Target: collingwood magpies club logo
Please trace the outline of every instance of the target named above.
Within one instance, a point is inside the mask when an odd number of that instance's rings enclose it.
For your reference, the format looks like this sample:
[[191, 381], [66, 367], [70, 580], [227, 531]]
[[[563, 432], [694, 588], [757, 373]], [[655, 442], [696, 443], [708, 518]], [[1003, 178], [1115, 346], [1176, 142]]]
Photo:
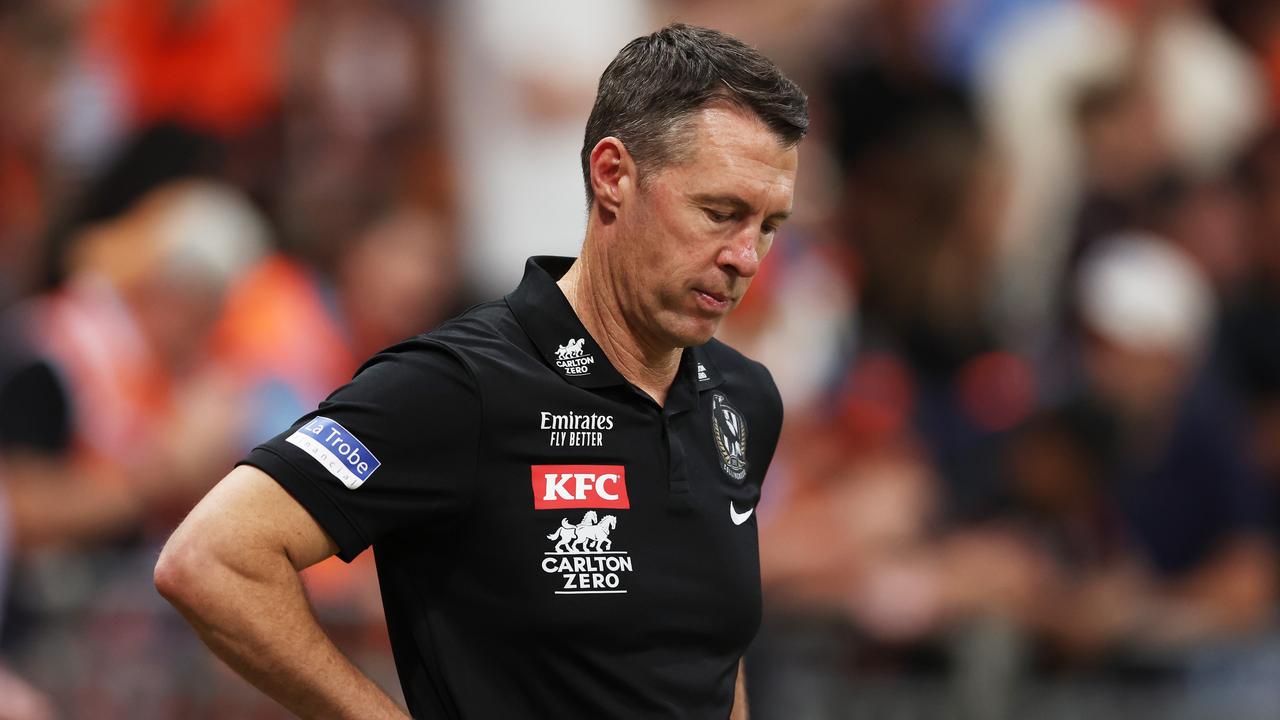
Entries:
[[747, 473], [746, 453], [748, 432], [746, 422], [740, 412], [730, 404], [722, 393], [717, 392], [712, 395], [712, 425], [714, 441], [720, 456], [722, 470], [735, 480], [743, 480]]

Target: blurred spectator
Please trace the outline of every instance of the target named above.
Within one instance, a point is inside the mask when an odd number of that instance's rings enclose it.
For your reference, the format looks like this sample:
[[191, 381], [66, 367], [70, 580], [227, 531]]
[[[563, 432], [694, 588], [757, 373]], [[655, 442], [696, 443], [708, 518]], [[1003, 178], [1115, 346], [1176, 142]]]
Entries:
[[951, 76], [963, 81], [972, 81], [985, 55], [1008, 29], [1010, 25], [1019, 21], [1025, 13], [1036, 10], [1040, 7], [1070, 0], [942, 0], [937, 3], [931, 18], [932, 29], [930, 40], [942, 68]]
[[[1162, 131], [1150, 85], [1142, 76], [1122, 75], [1082, 87], [1075, 100], [1075, 126], [1078, 133], [1081, 180], [1079, 204], [1064, 269], [1065, 278], [1073, 277], [1080, 259], [1094, 243], [1116, 233], [1135, 227], [1151, 226], [1152, 198], [1163, 189], [1162, 183], [1170, 182], [1174, 171], [1170, 164], [1166, 139]], [[1064, 298], [1054, 298], [1056, 307], [1067, 307]]]
[[832, 220], [838, 236], [854, 248], [858, 269], [856, 277], [865, 347], [894, 346], [903, 351], [912, 367], [931, 376], [946, 376], [975, 352], [984, 349], [984, 300], [978, 291], [990, 260], [991, 205], [999, 200], [998, 185], [987, 160], [983, 136], [964, 89], [941, 77], [925, 55], [923, 18], [910, 3], [879, 2], [862, 50], [832, 72], [827, 81], [832, 143], [845, 176], [843, 197]]
[[[1098, 126], [1097, 141], [1142, 132], [1131, 152], [1156, 142], [1174, 169], [1200, 179], [1225, 169], [1263, 119], [1260, 73], [1236, 42], [1186, 0], [1080, 0], [1045, 4], [1022, 14], [991, 47], [980, 64], [977, 87], [984, 119], [1010, 172], [1010, 203], [1001, 222], [1001, 324], [1015, 342], [1029, 348], [1053, 335], [1052, 323], [1065, 286], [1056, 282], [1070, 253], [1069, 238], [1080, 194], [1083, 153], [1077, 140], [1073, 98], [1079, 98], [1083, 88], [1109, 84], [1129, 90], [1118, 98], [1135, 97], [1147, 106], [1108, 103], [1114, 122]], [[1124, 171], [1122, 161], [1109, 164]]]
[[[966, 88], [950, 81], [931, 54], [939, 16], [927, 2], [867, 6], [859, 44], [817, 99], [846, 179], [843, 201], [833, 208], [831, 228], [853, 248], [857, 351], [844, 378], [788, 422], [760, 530], [769, 623], [753, 656], [762, 708], [779, 716], [834, 717], [856, 703], [854, 687], [879, 673], [917, 678], [940, 672], [948, 705], [964, 717], [1019, 717], [1012, 703], [1039, 642], [1054, 661], [1078, 668], [1187, 669], [1208, 652], [1265, 629], [1276, 597], [1274, 554], [1262, 535], [1265, 494], [1244, 443], [1246, 428], [1209, 357], [1216, 295], [1233, 297], [1251, 274], [1245, 205], [1221, 175], [1260, 118], [1254, 71], [1243, 54], [1193, 6], [1171, 2], [1063, 2], [985, 3], [1005, 20], [972, 52], [984, 115], [972, 111]], [[993, 242], [1018, 218], [1035, 219], [1026, 251], [1013, 279], [1054, 308], [1042, 315], [1031, 295], [1018, 296], [1008, 317], [1035, 318], [1031, 325], [991, 325], [997, 261], [1009, 269], [1010, 248]], [[1006, 335], [1040, 352], [1022, 357], [1004, 350], [994, 330], [1022, 327], [1032, 335]], [[1011, 153], [1010, 195], [984, 139], [992, 129], [1000, 152]], [[1116, 241], [1114, 234], [1139, 227], [1166, 233], [1171, 241]], [[1185, 56], [1200, 58], [1185, 91], [1173, 85]], [[1217, 97], [1212, 119], [1192, 111], [1191, 96]], [[767, 268], [760, 279], [767, 309], [780, 282]], [[1084, 344], [1044, 346], [1087, 327]], [[725, 333], [760, 331], [749, 313]], [[1080, 303], [1071, 303], [1079, 272]], [[1013, 485], [1002, 483], [1007, 460]]]
[[[1078, 298], [1085, 335], [1083, 342], [1084, 395], [1103, 413], [1092, 422], [1050, 427], [1024, 442], [1020, 466], [1023, 491], [1032, 490], [1042, 508], [1055, 508], [1054, 527], [1111, 532], [1119, 544], [1104, 552], [1077, 543], [1078, 556], [1090, 559], [1049, 595], [1058, 601], [1044, 604], [1049, 630], [1069, 656], [1114, 652], [1143, 667], [1179, 669], [1206, 644], [1244, 637], [1263, 628], [1276, 601], [1276, 556], [1262, 533], [1266, 495], [1244, 449], [1243, 425], [1220, 386], [1204, 374], [1213, 318], [1213, 296], [1199, 270], [1177, 248], [1155, 237], [1132, 235], [1105, 240], [1083, 260]], [[1075, 473], [1075, 484], [1051, 471], [1055, 461]], [[1089, 423], [1101, 443], [1088, 440]]]
[[[1226, 378], [1245, 400], [1252, 422], [1252, 432], [1248, 445], [1266, 477], [1274, 498], [1280, 498], [1280, 130], [1273, 129], [1259, 140], [1243, 160], [1237, 177], [1243, 218], [1242, 238], [1246, 248], [1244, 274], [1222, 290], [1224, 305], [1219, 339], [1222, 367]], [[1272, 530], [1280, 538], [1280, 501], [1271, 510]]]
[[1224, 26], [1236, 34], [1242, 41], [1258, 58], [1267, 75], [1272, 120], [1280, 116], [1280, 7], [1270, 0], [1209, 0], [1208, 4]]
[[43, 253], [39, 244], [51, 205], [46, 194], [52, 122], [55, 113], [55, 82], [70, 32], [64, 19], [43, 3], [2, 3], [0, 7], [0, 308], [37, 287]]
[[[67, 280], [60, 289], [19, 306], [17, 318], [35, 351], [57, 379], [44, 406], [54, 408], [63, 392], [69, 407], [71, 434], [65, 449], [46, 442], [21, 454], [11, 447], [6, 454], [18, 537], [63, 542], [138, 527], [142, 508], [160, 500], [182, 507], [202, 492], [215, 468], [227, 462], [234, 448], [228, 435], [234, 426], [234, 409], [226, 406], [225, 383], [215, 376], [200, 374], [204, 338], [221, 309], [222, 296], [230, 280], [262, 250], [266, 232], [254, 210], [229, 189], [203, 180], [166, 185], [146, 195], [122, 217], [87, 228], [74, 242], [67, 260]], [[5, 396], [18, 402], [3, 409], [6, 415], [27, 413], [23, 395], [37, 390], [29, 384], [40, 365], [9, 378]], [[14, 462], [36, 461], [25, 474], [14, 472]]]
[[0, 488], [16, 554], [26, 561], [12, 604], [17, 620], [4, 628], [7, 647], [39, 647], [57, 637], [59, 625], [40, 622], [43, 602], [85, 603], [96, 589], [84, 579], [106, 571], [92, 550], [112, 544], [123, 548], [148, 532], [163, 531], [206, 490], [216, 469], [231, 461], [236, 415], [225, 379], [207, 369], [205, 341], [229, 281], [263, 250], [266, 231], [254, 209], [235, 191], [211, 181], [190, 179], [163, 184], [133, 202], [117, 217], [88, 225], [73, 236], [65, 261], [65, 281], [54, 290], [20, 303], [6, 318], [13, 332], [0, 373]]
[[[912, 427], [934, 456], [946, 488], [945, 515], [973, 512], [992, 483], [992, 435], [1014, 424], [1029, 402], [1026, 390], [1015, 387], [1022, 374], [1012, 356], [991, 354], [998, 349], [987, 316], [997, 222], [1004, 195], [1003, 184], [965, 88], [940, 75], [926, 51], [927, 17], [915, 3], [876, 2], [862, 51], [834, 70], [828, 80], [832, 143], [845, 174], [842, 198], [830, 220], [835, 234], [853, 249], [859, 314], [857, 344], [861, 353], [888, 352], [905, 362], [913, 386]], [[856, 377], [859, 358], [851, 358], [846, 384]], [[989, 372], [997, 367], [1013, 365], [1011, 372]]]
[[291, 35], [288, 58], [288, 87], [282, 119], [283, 135], [279, 155], [279, 186], [265, 189], [277, 198], [272, 204], [283, 227], [285, 247], [304, 258], [332, 255], [336, 246], [349, 239], [342, 234], [361, 218], [340, 216], [354, 207], [345, 197], [380, 198], [383, 202], [400, 201], [428, 208], [449, 225], [455, 208], [453, 169], [446, 129], [439, 8], [434, 4], [379, 0], [356, 3], [326, 0], [301, 4]]
[[245, 389], [248, 419], [240, 445], [245, 450], [269, 437], [312, 408], [331, 391], [349, 380], [362, 361], [385, 347], [431, 328], [454, 310], [458, 283], [458, 249], [431, 214], [413, 207], [371, 209], [364, 220], [350, 229], [349, 239], [335, 248], [337, 255], [320, 263], [310, 263], [279, 253], [263, 259], [235, 283], [216, 334], [215, 356]]
[[[50, 132], [50, 171], [57, 176], [51, 199], [60, 204], [75, 195], [81, 183], [93, 181], [112, 166], [121, 146], [154, 126], [181, 127], [188, 133], [217, 140], [241, 166], [256, 161], [239, 151], [241, 146], [259, 144], [270, 135], [285, 85], [287, 35], [293, 16], [293, 0], [246, 1], [242, 0], [109, 0], [95, 3], [51, 3], [69, 26], [70, 44], [63, 57], [60, 75], [49, 89], [56, 99]], [[270, 184], [267, 169], [258, 165], [251, 174], [237, 168], [236, 176], [246, 191], [255, 192], [259, 184]]]
[[177, 122], [196, 129], [230, 135], [240, 134], [262, 123], [280, 98], [284, 39], [292, 11], [293, 0], [106, 0], [95, 5], [87, 19], [92, 49], [113, 69], [130, 112], [130, 125], [143, 127], [162, 122]]
[[[12, 455], [64, 448], [68, 432], [66, 410], [49, 367], [34, 360], [29, 349], [7, 322], [0, 321], [0, 378], [13, 378], [0, 387], [0, 408], [24, 408], [26, 412], [0, 411], [0, 599], [8, 599], [11, 571], [17, 552], [18, 535], [14, 517], [21, 507], [14, 508], [11, 476], [15, 465], [8, 459]], [[7, 663], [0, 662], [0, 717], [15, 720], [43, 720], [54, 717], [47, 699], [6, 667]], [[0, 605], [0, 638], [6, 637], [7, 602]]]
[[557, 0], [533, 4], [516, 0], [485, 0], [455, 4], [448, 15], [451, 26], [451, 110], [462, 190], [462, 217], [468, 277], [484, 300], [499, 296], [519, 282], [522, 264], [514, 259], [539, 254], [577, 255], [586, 223], [585, 191], [578, 158], [600, 71], [623, 44], [650, 29], [649, 6], [644, 0], [618, 0], [605, 4], [588, 0]]
[[50, 219], [45, 242], [41, 283], [45, 289], [56, 287], [64, 281], [69, 270], [67, 260], [70, 248], [86, 227], [115, 220], [131, 210], [140, 197], [166, 183], [193, 177], [220, 177], [225, 163], [229, 145], [210, 135], [175, 123], [161, 123], [138, 131], [113, 151], [110, 162], [82, 187], [77, 187], [71, 197], [63, 198], [61, 212]]

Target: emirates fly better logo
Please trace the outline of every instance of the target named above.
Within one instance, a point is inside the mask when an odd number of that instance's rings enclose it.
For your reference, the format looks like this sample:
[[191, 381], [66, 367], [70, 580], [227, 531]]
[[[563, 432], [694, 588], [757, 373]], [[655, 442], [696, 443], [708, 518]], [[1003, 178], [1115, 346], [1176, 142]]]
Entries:
[[611, 535], [618, 523], [618, 515], [602, 513], [609, 509], [625, 510], [630, 507], [626, 487], [624, 466], [590, 465], [535, 465], [530, 467], [535, 510], [589, 508], [575, 521], [570, 519], [576, 515], [560, 516], [559, 525], [545, 538], [554, 542], [553, 548], [545, 553], [540, 568], [549, 575], [557, 575], [560, 587], [555, 594], [626, 594], [622, 579], [633, 570], [631, 559], [626, 551], [616, 550]]

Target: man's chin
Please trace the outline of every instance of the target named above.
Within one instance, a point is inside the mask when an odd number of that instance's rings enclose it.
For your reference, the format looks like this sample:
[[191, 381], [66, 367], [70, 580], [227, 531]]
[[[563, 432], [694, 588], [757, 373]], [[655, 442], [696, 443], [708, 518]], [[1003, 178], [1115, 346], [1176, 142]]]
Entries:
[[676, 347], [696, 347], [707, 343], [719, 329], [720, 322], [718, 320], [713, 322], [703, 321], [689, 323], [686, 327], [680, 328], [679, 332], [673, 334], [673, 342]]

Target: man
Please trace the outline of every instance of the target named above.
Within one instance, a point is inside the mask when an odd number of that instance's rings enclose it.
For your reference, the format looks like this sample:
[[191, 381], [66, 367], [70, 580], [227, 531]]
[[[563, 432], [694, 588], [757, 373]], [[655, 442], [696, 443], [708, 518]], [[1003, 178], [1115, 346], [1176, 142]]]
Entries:
[[711, 338], [723, 317], [738, 303], [791, 206], [799, 141], [808, 127], [804, 95], [769, 60], [720, 32], [677, 25], [629, 43], [603, 73], [581, 153], [591, 214], [579, 259], [533, 258], [516, 291], [377, 356], [310, 415], [256, 450], [204, 499], [171, 537], [156, 567], [156, 587], [189, 618], [207, 644], [244, 676], [302, 717], [403, 718], [397, 706], [333, 647], [310, 613], [296, 572], [335, 553], [347, 561], [373, 544], [398, 671], [410, 712], [417, 717], [727, 717], [734, 703], [741, 657], [760, 623], [760, 591], [754, 506], [781, 427], [781, 402], [768, 371]]

